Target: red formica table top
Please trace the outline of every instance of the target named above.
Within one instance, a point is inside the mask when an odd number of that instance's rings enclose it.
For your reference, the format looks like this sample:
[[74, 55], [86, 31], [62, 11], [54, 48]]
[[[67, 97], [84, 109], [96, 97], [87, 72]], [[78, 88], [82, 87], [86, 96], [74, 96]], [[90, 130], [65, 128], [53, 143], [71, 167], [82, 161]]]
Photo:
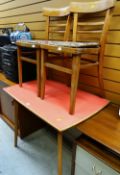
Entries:
[[28, 83], [23, 83], [23, 86], [21, 87], [18, 85], [14, 85], [10, 87], [4, 88], [4, 92], [5, 91], [18, 102], [41, 119], [56, 129], [61, 132], [67, 130], [67, 129], [72, 127], [89, 118], [95, 114], [103, 108], [109, 103], [109, 101], [105, 99], [92, 94], [84, 91], [78, 90], [77, 93], [76, 101], [75, 114], [71, 115], [68, 113], [69, 109], [70, 88], [70, 87], [67, 86], [63, 84], [53, 81], [48, 80], [46, 81], [45, 94], [45, 99], [43, 100], [39, 97], [37, 97], [37, 88], [36, 81], [26, 82]]

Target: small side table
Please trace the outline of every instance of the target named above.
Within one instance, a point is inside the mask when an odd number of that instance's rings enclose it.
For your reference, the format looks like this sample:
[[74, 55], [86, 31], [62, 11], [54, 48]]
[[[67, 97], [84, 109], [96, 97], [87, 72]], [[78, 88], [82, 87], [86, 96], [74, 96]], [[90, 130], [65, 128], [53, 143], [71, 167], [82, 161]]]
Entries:
[[103, 145], [86, 136], [87, 135], [82, 135], [76, 142], [74, 148], [73, 160], [72, 175], [80, 175], [78, 174], [87, 175], [92, 175], [90, 174], [99, 175], [120, 175], [120, 155], [115, 154], [115, 153]]
[[[79, 145], [79, 146], [89, 153], [86, 153], [88, 157], [90, 156], [92, 156], [88, 154], [91, 154], [96, 157], [96, 156], [111, 167], [116, 170], [113, 174], [111, 173], [108, 174], [116, 175], [120, 174], [120, 124], [119, 111], [119, 107], [118, 105], [110, 104], [101, 111], [88, 120], [77, 125], [77, 129], [84, 134], [84, 136], [77, 140], [76, 144], [74, 145]], [[75, 154], [74, 153], [73, 160], [73, 166], [75, 163], [75, 159], [76, 161]], [[96, 171], [96, 169], [93, 163], [92, 165], [93, 170], [94, 168], [94, 174]], [[79, 151], [77, 151], [76, 156], [80, 157], [77, 155]], [[87, 169], [87, 165], [85, 161], [85, 165]], [[72, 170], [72, 174], [74, 171], [74, 167]], [[75, 153], [76, 147], [76, 146], [75, 146], [74, 151]], [[101, 172], [102, 171], [99, 171], [99, 175]], [[81, 156], [81, 160], [83, 160], [82, 158]]]

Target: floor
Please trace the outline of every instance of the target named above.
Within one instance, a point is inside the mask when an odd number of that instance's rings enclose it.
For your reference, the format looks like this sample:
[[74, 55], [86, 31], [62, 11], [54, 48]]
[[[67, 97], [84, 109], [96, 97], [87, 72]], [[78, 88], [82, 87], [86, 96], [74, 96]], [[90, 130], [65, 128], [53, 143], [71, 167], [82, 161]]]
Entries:
[[[26, 175], [57, 175], [57, 145], [56, 138], [55, 134], [54, 134], [47, 129], [42, 129], [29, 136], [23, 140], [19, 139], [18, 142], [18, 149], [13, 146], [14, 133], [13, 132], [4, 121], [0, 119], [0, 175], [21, 175], [25, 174]], [[71, 159], [72, 153], [70, 147], [66, 144], [64, 142], [63, 151], [63, 175], [70, 175], [71, 169]]]

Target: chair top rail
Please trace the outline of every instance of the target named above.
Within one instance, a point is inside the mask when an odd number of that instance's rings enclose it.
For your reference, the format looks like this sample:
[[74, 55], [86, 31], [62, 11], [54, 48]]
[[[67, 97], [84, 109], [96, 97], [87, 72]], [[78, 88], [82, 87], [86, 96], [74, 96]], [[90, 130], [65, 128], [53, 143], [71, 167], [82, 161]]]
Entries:
[[61, 8], [54, 8], [44, 7], [43, 10], [43, 15], [46, 16], [66, 16], [70, 14], [70, 7], [68, 6]]
[[91, 13], [100, 12], [106, 10], [115, 6], [115, 4], [116, 0], [104, 0], [104, 1], [102, 0], [102, 1], [86, 2], [71, 2], [70, 5], [70, 12], [83, 13]]

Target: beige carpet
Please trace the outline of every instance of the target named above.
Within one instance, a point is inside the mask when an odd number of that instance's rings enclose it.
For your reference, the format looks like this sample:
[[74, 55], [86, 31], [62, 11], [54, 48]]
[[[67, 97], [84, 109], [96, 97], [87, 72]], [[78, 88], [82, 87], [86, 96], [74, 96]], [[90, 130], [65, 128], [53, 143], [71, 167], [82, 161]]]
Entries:
[[[55, 134], [53, 134], [47, 129], [43, 129], [39, 131], [36, 132], [30, 136], [23, 140], [19, 139], [18, 142], [18, 148], [13, 147], [13, 142], [14, 136], [13, 132], [8, 126], [5, 122], [0, 119], [0, 175], [57, 175], [57, 147], [56, 138]], [[64, 144], [63, 151], [63, 175], [70, 175], [71, 169], [71, 151], [68, 145]]]

